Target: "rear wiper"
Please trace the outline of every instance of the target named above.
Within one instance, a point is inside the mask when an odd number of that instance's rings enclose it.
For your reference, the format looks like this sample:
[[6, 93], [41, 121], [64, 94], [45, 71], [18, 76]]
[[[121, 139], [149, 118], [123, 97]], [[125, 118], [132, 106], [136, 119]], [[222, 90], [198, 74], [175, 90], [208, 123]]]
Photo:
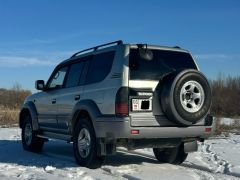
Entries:
[[137, 44], [138, 50], [139, 50], [139, 54], [140, 58], [144, 59], [145, 60], [149, 61], [153, 60], [153, 52], [152, 51], [148, 49], [148, 45], [146, 44]]

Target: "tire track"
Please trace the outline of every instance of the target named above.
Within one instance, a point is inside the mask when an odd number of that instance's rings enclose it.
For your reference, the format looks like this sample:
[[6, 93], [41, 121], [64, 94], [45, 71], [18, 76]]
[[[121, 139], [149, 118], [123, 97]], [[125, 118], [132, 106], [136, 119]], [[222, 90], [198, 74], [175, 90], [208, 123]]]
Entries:
[[[223, 176], [227, 178], [236, 179], [240, 179], [240, 174], [229, 171], [229, 167], [225, 167], [225, 173], [223, 172], [217, 172], [214, 170], [209, 169], [206, 167], [205, 167], [192, 163], [188, 164], [184, 163], [180, 165], [178, 166], [180, 166], [193, 171], [199, 174], [199, 175], [203, 176], [207, 179], [214, 179], [215, 176], [217, 180], [218, 179], [221, 179], [222, 175]], [[139, 152], [129, 152], [126, 150], [122, 150], [121, 148], [121, 151], [127, 153], [135, 155], [138, 155], [147, 158], [153, 159], [157, 161], [154, 156], [147, 154], [146, 154]], [[208, 147], [208, 149], [211, 153], [210, 148], [210, 147]], [[225, 165], [228, 166], [229, 164], [229, 163]], [[225, 162], [225, 160], [222, 161]], [[173, 166], [175, 166], [174, 164]]]
[[224, 159], [219, 155], [213, 151], [211, 149], [211, 145], [204, 143], [202, 143], [200, 147], [201, 147], [201, 154], [203, 154], [203, 158], [207, 159], [207, 161], [212, 163], [211, 165], [213, 169], [214, 170], [209, 170], [213, 173], [218, 174], [222, 174], [235, 177], [238, 178], [240, 178], [240, 173], [231, 172], [231, 167], [233, 167], [233, 165], [231, 163]]
[[230, 174], [231, 173], [230, 169], [232, 166], [229, 162], [223, 159], [214, 152], [211, 149], [211, 145], [207, 144], [202, 145], [204, 146], [200, 146], [204, 148], [200, 151], [205, 155], [207, 155], [207, 157], [204, 157], [208, 159], [208, 161], [212, 162], [217, 167], [214, 167], [216, 173]]

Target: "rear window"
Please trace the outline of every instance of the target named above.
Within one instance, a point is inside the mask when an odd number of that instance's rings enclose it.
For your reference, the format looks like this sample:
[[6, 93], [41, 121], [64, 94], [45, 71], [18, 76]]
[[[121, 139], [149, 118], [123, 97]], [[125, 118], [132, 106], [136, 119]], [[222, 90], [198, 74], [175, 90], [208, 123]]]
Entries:
[[79, 84], [81, 75], [83, 70], [84, 64], [84, 62], [80, 62], [78, 63], [72, 64], [70, 67], [70, 69], [67, 77], [66, 86], [65, 84], [66, 88], [78, 86]]
[[90, 64], [86, 80], [86, 84], [89, 84], [99, 82], [105, 79], [105, 78], [109, 73], [111, 69], [112, 65], [114, 59], [115, 51], [112, 51], [103, 53], [95, 55], [94, 55], [91, 61], [90, 60]]
[[173, 51], [161, 50], [151, 50], [153, 55], [153, 56], [152, 60], [146, 60], [140, 57], [139, 54], [139, 50], [137, 49], [131, 49], [130, 52], [129, 61], [130, 75], [130, 79], [133, 80], [158, 80], [164, 75], [173, 71], [187, 69], [195, 69], [197, 68], [190, 54], [189, 53]]

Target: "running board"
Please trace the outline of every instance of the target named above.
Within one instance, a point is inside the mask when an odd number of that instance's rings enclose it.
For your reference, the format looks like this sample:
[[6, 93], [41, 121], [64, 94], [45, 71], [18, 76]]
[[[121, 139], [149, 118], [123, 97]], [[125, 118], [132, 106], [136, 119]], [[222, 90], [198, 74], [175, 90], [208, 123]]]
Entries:
[[38, 134], [37, 137], [44, 138], [48, 139], [48, 138], [52, 139], [56, 139], [63, 140], [70, 142], [72, 141], [72, 136], [68, 135], [55, 133], [49, 132], [43, 132], [42, 134]]

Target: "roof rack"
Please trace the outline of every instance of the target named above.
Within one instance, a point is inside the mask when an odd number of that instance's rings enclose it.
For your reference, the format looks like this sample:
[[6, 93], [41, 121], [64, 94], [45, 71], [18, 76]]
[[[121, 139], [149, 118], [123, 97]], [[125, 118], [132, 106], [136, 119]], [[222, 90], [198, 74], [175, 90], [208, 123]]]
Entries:
[[104, 44], [100, 45], [90, 48], [80, 51], [72, 55], [71, 58], [72, 58], [84, 52], [91, 51], [95, 51], [99, 49], [101, 47], [103, 47], [115, 44], [118, 45], [123, 44], [123, 41], [121, 40], [117, 40], [119, 41], [116, 41]]

